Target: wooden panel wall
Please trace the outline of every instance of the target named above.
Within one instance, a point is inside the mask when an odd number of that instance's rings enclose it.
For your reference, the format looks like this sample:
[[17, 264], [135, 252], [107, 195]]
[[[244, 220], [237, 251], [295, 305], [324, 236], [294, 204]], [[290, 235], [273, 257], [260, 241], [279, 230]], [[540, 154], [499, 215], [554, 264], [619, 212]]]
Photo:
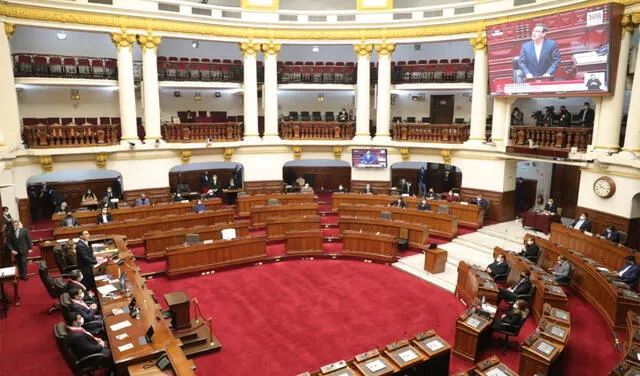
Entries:
[[351, 180], [351, 187], [350, 191], [356, 193], [360, 193], [367, 184], [371, 184], [371, 186], [375, 189], [377, 194], [389, 194], [390, 189], [390, 185], [389, 181], [371, 181]]
[[574, 218], [577, 216], [576, 212], [576, 208], [578, 200], [578, 187], [580, 187], [580, 168], [577, 166], [573, 166], [557, 164], [553, 164], [553, 168], [550, 195], [562, 210], [562, 216]]
[[[427, 190], [432, 187], [435, 192], [447, 192], [451, 189], [461, 187], [462, 177], [462, 172], [456, 172], [455, 168], [448, 170], [445, 169], [444, 164], [434, 163], [428, 163], [427, 174]], [[419, 194], [419, 189], [417, 179], [419, 168], [391, 168], [391, 181], [394, 186], [403, 178], [412, 184], [412, 189], [415, 194]]]
[[320, 190], [323, 188], [326, 190], [336, 190], [341, 183], [347, 190], [349, 190], [351, 179], [351, 167], [346, 166], [344, 167], [284, 167], [283, 170], [284, 181], [288, 184], [295, 185], [295, 180], [300, 176], [304, 178], [307, 183], [316, 190]]
[[169, 187], [164, 187], [162, 188], [152, 188], [132, 190], [126, 191], [123, 193], [124, 199], [130, 206], [134, 205], [136, 199], [143, 193], [149, 198], [152, 204], [163, 202], [169, 202], [171, 198], [171, 193]]
[[490, 202], [489, 207], [488, 219], [502, 222], [510, 220], [515, 217], [515, 191], [499, 192], [462, 187], [461, 190], [461, 197], [463, 201], [469, 202], [475, 198], [478, 193], [482, 193], [483, 197]]
[[169, 181], [171, 192], [175, 192], [178, 181], [179, 175], [181, 175], [183, 182], [189, 185], [190, 191], [195, 192], [195, 191], [200, 192], [200, 179], [204, 172], [208, 171], [210, 179], [213, 175], [217, 175], [219, 184], [225, 189], [235, 168], [226, 168], [222, 169], [218, 169], [185, 171], [180, 173], [176, 172], [169, 172]]
[[266, 181], [248, 181], [244, 182], [244, 189], [248, 194], [269, 193], [282, 193], [283, 187], [281, 180], [268, 180]]
[[616, 229], [627, 233], [627, 244], [630, 248], [638, 250], [640, 249], [640, 218], [630, 219], [603, 212], [579, 206], [576, 209], [576, 217], [583, 212], [587, 213], [592, 223], [592, 232], [599, 234], [609, 225], [615, 225]]
[[32, 224], [31, 211], [30, 203], [29, 199], [22, 198], [24, 199], [18, 199], [18, 212], [19, 218], [25, 228], [29, 228]]

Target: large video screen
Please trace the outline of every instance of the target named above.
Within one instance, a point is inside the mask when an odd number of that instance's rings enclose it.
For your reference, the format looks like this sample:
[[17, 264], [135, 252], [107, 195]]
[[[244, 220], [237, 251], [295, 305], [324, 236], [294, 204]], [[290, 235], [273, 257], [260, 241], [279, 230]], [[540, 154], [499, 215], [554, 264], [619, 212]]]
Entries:
[[611, 4], [579, 9], [531, 19], [515, 21], [487, 27], [488, 60], [489, 68], [490, 92], [492, 96], [524, 96], [537, 95], [544, 96], [561, 95], [586, 96], [605, 95], [611, 91], [618, 55], [620, 34], [616, 32], [621, 21], [621, 12]]
[[387, 149], [352, 149], [352, 164], [353, 168], [387, 168]]

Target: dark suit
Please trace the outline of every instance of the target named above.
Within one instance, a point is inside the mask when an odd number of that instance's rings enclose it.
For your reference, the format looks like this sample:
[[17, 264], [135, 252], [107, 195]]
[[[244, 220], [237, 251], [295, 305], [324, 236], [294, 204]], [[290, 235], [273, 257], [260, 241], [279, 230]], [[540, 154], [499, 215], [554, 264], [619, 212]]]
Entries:
[[579, 117], [581, 126], [586, 127], [593, 127], [594, 120], [595, 116], [595, 111], [590, 108], [587, 110], [585, 115], [585, 109], [582, 109], [579, 113]]
[[493, 279], [496, 275], [502, 275], [507, 273], [508, 271], [508, 264], [504, 261], [499, 263], [498, 262], [494, 262], [488, 265], [488, 267], [490, 270], [489, 274], [490, 274]]
[[375, 194], [375, 189], [372, 187], [369, 188], [365, 187], [362, 189], [362, 193], [367, 194]]
[[601, 236], [605, 238], [605, 239], [615, 243], [619, 243], [620, 241], [620, 235], [618, 231], [616, 230], [609, 232], [608, 233], [606, 229], [602, 232]]
[[510, 301], [517, 299], [519, 295], [526, 294], [530, 292], [532, 287], [532, 281], [528, 278], [521, 278], [516, 284], [506, 289], [502, 288], [499, 289], [497, 300], [497, 305], [499, 305], [502, 300], [506, 299]]
[[418, 210], [423, 210], [423, 211], [427, 210], [431, 210], [431, 208], [429, 204], [427, 203], [420, 203], [417, 207]]
[[342, 188], [338, 188], [336, 192], [337, 193], [346, 193], [346, 189], [344, 187]]
[[66, 217], [62, 219], [60, 223], [62, 227], [75, 227], [79, 226], [79, 224], [76, 218], [72, 216], [70, 217]]
[[[585, 219], [580, 225], [578, 229], [579, 231], [583, 232], [588, 231], [590, 232], [592, 228], [592, 223], [589, 219]], [[571, 224], [571, 228], [573, 228], [578, 224], [580, 220], [578, 220], [580, 219], [576, 220]]]
[[97, 339], [88, 332], [81, 328], [71, 328], [67, 327], [67, 332], [68, 338], [67, 342], [70, 350], [75, 355], [77, 359], [81, 359], [90, 355], [102, 352], [107, 358], [111, 358], [111, 352], [109, 348], [103, 348], [101, 344], [97, 340]]
[[16, 230], [11, 231], [7, 244], [8, 250], [11, 252], [15, 251], [18, 254], [14, 256], [17, 264], [20, 277], [25, 280], [27, 279], [27, 273], [26, 264], [28, 253], [33, 247], [32, 240], [27, 229], [20, 228], [16, 236]]
[[107, 213], [106, 216], [106, 222], [104, 219], [102, 213], [97, 216], [97, 223], [100, 224], [108, 223], [112, 222], [112, 217], [110, 213]]
[[[638, 264], [634, 264], [620, 276], [620, 279], [630, 286], [631, 288], [635, 288], [638, 284], [638, 280], [640, 276], [640, 267]], [[625, 266], [617, 271], [619, 273], [623, 271], [627, 267]]]
[[568, 127], [570, 126], [571, 118], [571, 113], [570, 113], [567, 111], [561, 111], [559, 117], [559, 124], [557, 124], [561, 127]]
[[406, 208], [407, 206], [406, 202], [402, 201], [401, 201], [395, 200], [397, 201], [394, 201], [389, 205], [394, 206], [401, 208]]
[[81, 315], [86, 323], [93, 321], [102, 319], [101, 315], [98, 314], [96, 310], [88, 307], [90, 303], [86, 303], [83, 301], [78, 301], [72, 298], [71, 302], [71, 306], [69, 308], [71, 312], [77, 313]]
[[429, 199], [434, 200], [439, 199], [439, 195], [437, 193], [433, 192], [429, 192], [426, 194], [426, 198]]
[[552, 205], [546, 204], [544, 208], [544, 211], [547, 211], [552, 213], [557, 214], [557, 205], [555, 204]]
[[540, 250], [538, 245], [534, 243], [534, 244], [530, 245], [526, 244], [524, 249], [520, 252], [520, 256], [521, 255], [528, 259], [533, 261], [537, 259], [539, 255]]
[[404, 182], [406, 183], [402, 183], [398, 184], [397, 188], [400, 193], [403, 194], [408, 194], [410, 193], [409, 189], [410, 190], [408, 183]]
[[95, 282], [93, 274], [93, 268], [97, 263], [97, 261], [93, 254], [92, 248], [81, 240], [79, 240], [76, 244], [77, 265], [84, 277], [81, 283], [91, 290], [95, 286]]
[[68, 279], [65, 285], [65, 289], [67, 293], [68, 292], [73, 288], [78, 288], [82, 290], [84, 294], [84, 298], [83, 300], [88, 304], [94, 303], [98, 303], [96, 298], [89, 295], [89, 291], [87, 289], [82, 283], [70, 279]]
[[210, 188], [210, 177], [207, 175], [205, 175], [203, 174], [200, 179], [200, 186], [202, 191], [205, 192]]
[[524, 317], [522, 313], [523, 312], [515, 311], [511, 308], [505, 315], [505, 316], [500, 318], [496, 317], [492, 324], [493, 329], [500, 329], [502, 325], [500, 324], [507, 324], [518, 327], [522, 324]]
[[518, 61], [520, 68], [525, 75], [530, 74], [535, 77], [543, 76], [545, 74], [553, 75], [561, 63], [561, 58], [559, 48], [554, 40], [546, 39], [543, 42], [540, 54], [540, 59], [537, 58], [534, 43], [533, 41], [526, 42], [522, 45]]

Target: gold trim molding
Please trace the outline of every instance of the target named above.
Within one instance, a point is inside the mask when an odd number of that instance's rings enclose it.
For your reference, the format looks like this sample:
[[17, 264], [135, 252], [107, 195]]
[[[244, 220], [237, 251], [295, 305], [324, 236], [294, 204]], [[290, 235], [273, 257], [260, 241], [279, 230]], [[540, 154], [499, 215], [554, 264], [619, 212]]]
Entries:
[[241, 8], [244, 10], [257, 10], [261, 11], [268, 10], [278, 10], [279, 8], [279, 0], [272, 0], [272, 5], [270, 6], [252, 5], [250, 0], [241, 0]]
[[192, 151], [190, 150], [182, 150], [180, 156], [180, 157], [182, 164], [188, 164], [192, 156]]
[[333, 146], [332, 153], [333, 151], [334, 159], [339, 160], [341, 160], [342, 155], [343, 151], [343, 146], [335, 145], [337, 146]]
[[479, 32], [476, 37], [474, 37], [470, 38], [470, 43], [474, 50], [475, 51], [480, 51], [485, 49], [487, 44], [487, 38], [482, 34], [484, 33]]
[[103, 152], [104, 153], [98, 153], [96, 156], [96, 164], [99, 170], [100, 169], [106, 169], [108, 159], [108, 155], [107, 154]]
[[401, 158], [402, 156], [402, 161], [405, 162], [409, 161], [410, 157], [410, 149], [408, 148], [400, 148]]
[[146, 35], [141, 34], [137, 36], [137, 41], [144, 53], [145, 50], [150, 49], [157, 53], [158, 48], [161, 43], [162, 37], [153, 35], [150, 29]]
[[294, 159], [296, 160], [300, 160], [302, 156], [302, 150], [303, 150], [302, 146], [295, 146], [293, 147], [293, 151]]
[[16, 29], [14, 24], [6, 22], [4, 23], [5, 33], [6, 35], [9, 40], [13, 37], [14, 34]]
[[441, 149], [440, 152], [440, 154], [443, 159], [444, 164], [449, 165], [451, 165], [452, 159], [452, 153], [451, 149]]
[[231, 161], [232, 156], [235, 150], [234, 148], [225, 148], [224, 150], [223, 157], [224, 161], [228, 162]]
[[43, 173], [45, 173], [52, 172], [53, 168], [53, 161], [52, 156], [41, 156], [40, 159], [41, 169]]
[[385, 11], [392, 10], [394, 5], [394, 1], [392, 0], [385, 0], [385, 4], [381, 6], [369, 6], [365, 4], [366, 0], [357, 0], [356, 9], [359, 11]]

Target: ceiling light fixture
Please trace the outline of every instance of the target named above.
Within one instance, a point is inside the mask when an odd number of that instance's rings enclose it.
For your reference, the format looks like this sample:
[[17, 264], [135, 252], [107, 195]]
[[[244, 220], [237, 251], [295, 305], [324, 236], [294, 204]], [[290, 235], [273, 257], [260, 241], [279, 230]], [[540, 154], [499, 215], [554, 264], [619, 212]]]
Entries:
[[312, 51], [313, 52], [319, 52], [319, 47], [317, 46], [313, 46]]
[[60, 31], [56, 33], [56, 36], [58, 40], [66, 40], [68, 36], [65, 31]]
[[192, 43], [192, 48], [196, 49], [199, 48], [199, 41], [195, 40]]

